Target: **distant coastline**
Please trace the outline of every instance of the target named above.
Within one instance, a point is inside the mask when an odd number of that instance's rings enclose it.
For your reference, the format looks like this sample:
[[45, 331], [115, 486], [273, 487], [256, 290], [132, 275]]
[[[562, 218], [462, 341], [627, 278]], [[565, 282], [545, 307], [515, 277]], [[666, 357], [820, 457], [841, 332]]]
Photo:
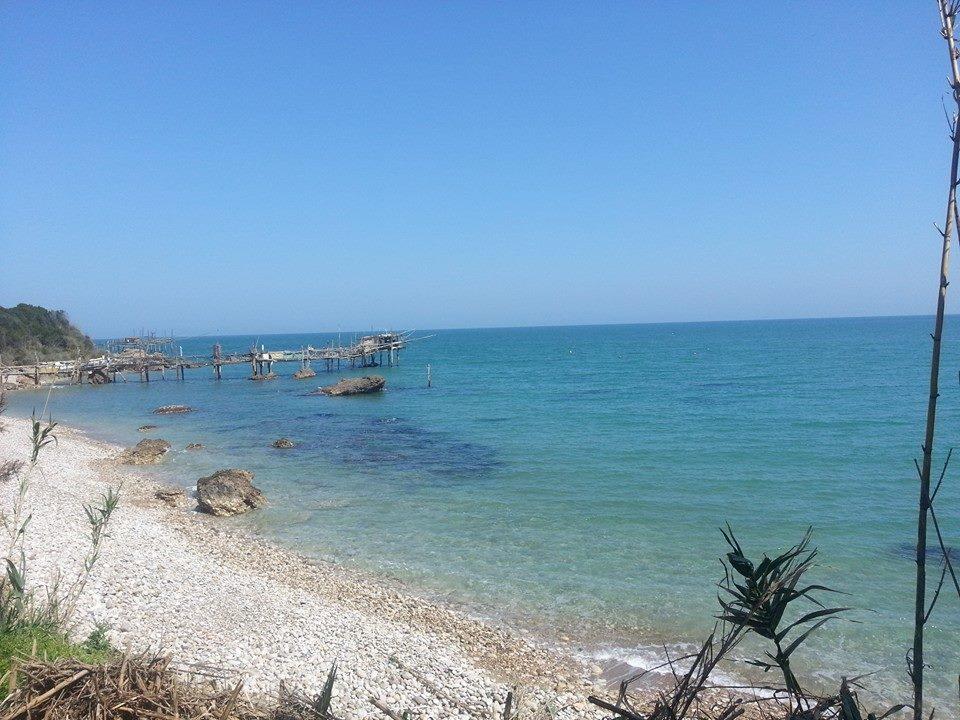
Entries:
[[[933, 320], [934, 314], [920, 313], [912, 314], [854, 315], [822, 316], [778, 317], [632, 321], [586, 322], [547, 324], [456, 326], [442, 326], [419, 329], [424, 332], [448, 332], [498, 330], [602, 328], [606, 327], [655, 326], [716, 324], [796, 322], [905, 319], [928, 318]], [[327, 335], [361, 335], [373, 330], [341, 330], [328, 329], [292, 330], [275, 330], [267, 333], [250, 331], [206, 332], [194, 334], [187, 333], [177, 336], [184, 340], [230, 338], [263, 338], [282, 336], [314, 334]], [[107, 341], [112, 335], [94, 338], [94, 341], [101, 344]], [[960, 313], [946, 313], [946, 319], [960, 318]]]

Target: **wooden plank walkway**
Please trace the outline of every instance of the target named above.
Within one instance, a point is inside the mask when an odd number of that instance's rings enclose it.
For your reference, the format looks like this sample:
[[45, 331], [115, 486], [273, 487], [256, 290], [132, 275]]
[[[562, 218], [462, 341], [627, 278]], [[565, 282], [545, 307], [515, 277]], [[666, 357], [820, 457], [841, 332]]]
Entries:
[[[126, 382], [128, 373], [142, 380], [149, 383], [151, 372], [166, 377], [166, 370], [174, 370], [177, 379], [184, 379], [185, 370], [212, 366], [215, 379], [221, 379], [223, 366], [246, 364], [251, 365], [251, 379], [259, 380], [275, 378], [274, 363], [299, 363], [301, 371], [309, 370], [314, 362], [322, 363], [325, 371], [332, 372], [345, 367], [372, 367], [399, 364], [400, 352], [413, 340], [421, 340], [427, 337], [413, 338], [413, 331], [401, 332], [390, 331], [361, 337], [351, 345], [316, 348], [307, 345], [297, 350], [267, 350], [264, 345], [251, 347], [249, 352], [224, 354], [219, 344], [214, 345], [211, 356], [188, 356], [171, 354], [162, 350], [173, 350], [173, 338], [126, 338], [108, 343], [106, 353], [98, 358], [40, 362], [28, 365], [0, 366], [0, 385], [38, 385], [56, 382], [103, 384], [120, 380]], [[299, 377], [309, 377], [311, 373], [300, 372]]]

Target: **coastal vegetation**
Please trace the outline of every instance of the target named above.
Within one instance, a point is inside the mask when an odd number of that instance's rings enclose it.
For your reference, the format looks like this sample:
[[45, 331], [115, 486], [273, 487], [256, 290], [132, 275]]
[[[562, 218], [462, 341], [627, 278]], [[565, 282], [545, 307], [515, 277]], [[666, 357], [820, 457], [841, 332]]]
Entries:
[[[868, 711], [862, 704], [857, 691], [863, 678], [843, 679], [835, 693], [817, 693], [805, 688], [791, 666], [791, 656], [822, 626], [849, 611], [849, 607], [829, 607], [820, 600], [822, 595], [837, 593], [834, 589], [805, 580], [808, 572], [814, 568], [818, 550], [810, 547], [811, 530], [796, 544], [774, 558], [764, 554], [757, 563], [747, 557], [731, 526], [721, 531], [729, 549], [722, 561], [725, 575], [719, 583], [717, 623], [697, 652], [679, 657], [668, 657], [667, 662], [623, 681], [615, 704], [592, 695], [590, 701], [623, 720], [678, 720], [689, 717], [733, 720], [749, 712], [767, 718], [783, 717], [793, 720], [862, 720], [868, 718], [879, 720], [906, 709], [906, 704], [897, 704], [880, 713]], [[715, 681], [715, 671], [721, 663], [744, 663], [768, 673], [776, 668], [782, 681], [737, 685]], [[652, 704], [637, 707], [631, 699], [631, 688], [646, 680], [652, 672], [666, 669], [673, 680], [668, 690], [660, 690]], [[734, 651], [749, 634], [761, 638], [765, 647], [761, 658], [734, 655]]]
[[38, 306], [22, 303], [10, 308], [0, 307], [0, 361], [7, 364], [23, 364], [46, 360], [84, 357], [89, 357], [96, 349], [90, 338], [72, 324], [64, 310], [51, 310]]
[[[31, 421], [31, 448], [27, 461], [7, 460], [0, 464], [0, 486], [9, 484], [16, 487], [12, 509], [0, 508], [0, 526], [5, 536], [5, 549], [0, 577], [0, 681], [0, 697], [4, 697], [9, 689], [16, 685], [16, 663], [18, 659], [29, 655], [55, 660], [66, 657], [95, 662], [105, 660], [109, 652], [103, 628], [97, 628], [84, 642], [76, 643], [70, 639], [73, 618], [78, 600], [99, 557], [110, 519], [119, 502], [119, 491], [110, 490], [100, 498], [100, 503], [82, 506], [89, 524], [89, 543], [80, 572], [68, 582], [61, 575], [46, 589], [43, 597], [38, 597], [29, 582], [25, 546], [32, 514], [29, 501], [31, 482], [41, 455], [49, 446], [56, 444], [55, 423], [50, 419], [44, 421], [34, 416]], [[0, 416], [5, 408], [5, 398], [0, 394]]]

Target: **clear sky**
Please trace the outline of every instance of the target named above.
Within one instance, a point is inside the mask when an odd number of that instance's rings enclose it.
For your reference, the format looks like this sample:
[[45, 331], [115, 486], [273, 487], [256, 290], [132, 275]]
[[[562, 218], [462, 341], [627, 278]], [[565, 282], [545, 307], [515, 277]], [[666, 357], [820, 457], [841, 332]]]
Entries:
[[942, 107], [948, 67], [934, 2], [370, 2], [117, 3], [3, 2], [0, 6], [0, 306], [28, 302], [64, 309], [88, 332], [101, 337], [145, 328], [181, 334], [656, 321], [929, 313], [934, 310], [938, 241], [932, 223], [943, 221], [949, 150]]

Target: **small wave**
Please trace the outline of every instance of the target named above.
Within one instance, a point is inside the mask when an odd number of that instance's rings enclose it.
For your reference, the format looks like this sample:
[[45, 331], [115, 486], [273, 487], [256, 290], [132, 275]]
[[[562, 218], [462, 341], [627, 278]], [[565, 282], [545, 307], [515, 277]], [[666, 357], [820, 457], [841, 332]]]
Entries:
[[[666, 652], [663, 647], [650, 645], [630, 648], [616, 647], [607, 647], [589, 654], [586, 658], [602, 666], [604, 677], [611, 683], [618, 683], [645, 672], [649, 683], [654, 685], [673, 675], [666, 656], [668, 652], [671, 660], [696, 652], [699, 648], [691, 644], [676, 644], [667, 647]], [[728, 672], [716, 669], [711, 676], [711, 685], [743, 685], [744, 680]], [[689, 668], [689, 661], [675, 661], [673, 667], [675, 671], [682, 672]]]

